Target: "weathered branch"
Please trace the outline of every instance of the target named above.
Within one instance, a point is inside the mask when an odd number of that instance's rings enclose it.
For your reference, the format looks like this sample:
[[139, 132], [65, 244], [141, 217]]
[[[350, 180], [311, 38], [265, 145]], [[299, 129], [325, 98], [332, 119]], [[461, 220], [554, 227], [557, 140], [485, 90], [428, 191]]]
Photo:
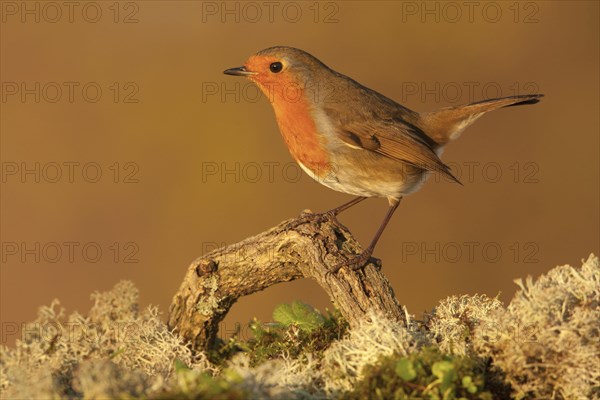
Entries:
[[335, 307], [339, 309], [351, 326], [370, 309], [381, 310], [391, 318], [401, 320], [401, 310], [388, 281], [377, 266], [371, 263], [361, 270], [355, 271], [343, 268], [334, 274], [328, 273], [334, 266], [361, 252], [360, 246], [347, 229], [337, 221], [328, 219], [310, 218], [311, 214], [304, 213], [299, 219], [285, 221], [274, 228], [233, 245], [218, 249], [195, 260], [189, 267], [183, 282], [171, 305], [168, 326], [176, 330], [196, 348], [206, 349], [211, 347], [218, 332], [218, 326], [234, 303], [241, 297], [264, 289], [277, 283], [290, 281], [302, 277], [315, 279], [329, 296]]

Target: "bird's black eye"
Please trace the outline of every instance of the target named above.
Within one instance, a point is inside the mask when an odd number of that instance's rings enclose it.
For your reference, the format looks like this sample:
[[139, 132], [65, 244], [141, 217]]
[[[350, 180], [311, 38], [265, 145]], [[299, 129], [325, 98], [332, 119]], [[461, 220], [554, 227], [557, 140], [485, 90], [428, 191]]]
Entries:
[[274, 62], [270, 64], [270, 71], [273, 73], [278, 73], [282, 70], [283, 66], [281, 62]]

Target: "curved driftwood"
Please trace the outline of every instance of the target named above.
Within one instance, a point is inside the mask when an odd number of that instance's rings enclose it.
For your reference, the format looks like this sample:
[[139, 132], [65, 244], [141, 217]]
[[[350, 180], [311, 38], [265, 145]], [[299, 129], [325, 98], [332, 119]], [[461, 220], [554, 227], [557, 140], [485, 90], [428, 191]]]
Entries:
[[360, 254], [361, 247], [348, 230], [336, 220], [331, 218], [321, 218], [306, 211], [299, 218], [286, 221], [269, 230], [235, 244], [215, 250], [197, 259], [190, 265], [183, 281], [171, 304], [168, 326], [177, 331], [197, 349], [209, 349], [217, 336], [219, 324], [234, 303], [241, 297], [265, 289], [269, 286], [303, 277], [313, 279], [326, 291], [335, 307], [339, 310], [351, 326], [370, 309], [379, 309], [392, 318], [401, 320], [401, 308], [394, 295], [393, 289], [379, 267], [370, 262], [363, 270], [354, 271], [344, 268], [335, 273], [328, 273], [333, 267], [355, 255]]

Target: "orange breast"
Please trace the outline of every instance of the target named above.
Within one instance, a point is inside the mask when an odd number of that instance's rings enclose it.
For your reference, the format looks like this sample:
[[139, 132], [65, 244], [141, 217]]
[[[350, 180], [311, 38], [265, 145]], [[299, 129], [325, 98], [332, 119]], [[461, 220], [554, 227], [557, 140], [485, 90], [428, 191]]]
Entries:
[[329, 157], [322, 143], [315, 123], [311, 114], [309, 104], [303, 99], [298, 99], [294, 101], [285, 101], [280, 99], [273, 102], [273, 105], [280, 130], [292, 156], [299, 162], [318, 176], [321, 177], [329, 170]]

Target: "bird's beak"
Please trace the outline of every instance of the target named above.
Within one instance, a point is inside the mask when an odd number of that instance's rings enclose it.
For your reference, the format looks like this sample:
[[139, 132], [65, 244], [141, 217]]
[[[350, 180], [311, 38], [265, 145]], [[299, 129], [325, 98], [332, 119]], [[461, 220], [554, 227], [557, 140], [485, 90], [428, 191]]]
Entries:
[[243, 66], [241, 67], [231, 68], [224, 71], [223, 73], [228, 75], [241, 76], [247, 76], [254, 75], [257, 73], [255, 72], [245, 70], [247, 69]]

